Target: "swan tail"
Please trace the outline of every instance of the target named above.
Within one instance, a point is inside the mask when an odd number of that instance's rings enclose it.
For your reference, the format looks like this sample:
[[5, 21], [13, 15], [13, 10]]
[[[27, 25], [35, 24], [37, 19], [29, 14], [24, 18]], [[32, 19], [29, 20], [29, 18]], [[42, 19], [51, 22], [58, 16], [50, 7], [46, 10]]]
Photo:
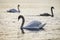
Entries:
[[43, 28], [46, 24], [46, 23], [42, 25], [41, 26], [39, 29], [45, 29]]

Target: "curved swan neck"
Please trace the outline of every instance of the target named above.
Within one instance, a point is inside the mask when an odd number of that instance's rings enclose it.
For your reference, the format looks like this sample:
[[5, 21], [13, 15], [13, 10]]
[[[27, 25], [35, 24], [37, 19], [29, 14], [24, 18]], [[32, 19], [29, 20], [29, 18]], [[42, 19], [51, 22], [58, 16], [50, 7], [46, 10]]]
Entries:
[[21, 30], [22, 33], [24, 34], [23, 26], [25, 21], [24, 17], [21, 15], [18, 17], [18, 21], [21, 17], [22, 19]]
[[51, 17], [54, 17], [53, 11], [54, 7], [51, 7], [51, 13], [52, 13]]

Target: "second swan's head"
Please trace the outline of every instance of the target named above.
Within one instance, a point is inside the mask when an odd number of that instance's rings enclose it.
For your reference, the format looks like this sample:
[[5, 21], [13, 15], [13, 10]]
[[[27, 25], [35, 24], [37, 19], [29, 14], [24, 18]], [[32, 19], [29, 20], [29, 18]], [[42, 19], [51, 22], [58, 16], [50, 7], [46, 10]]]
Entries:
[[54, 9], [53, 5], [51, 8], [52, 9]]

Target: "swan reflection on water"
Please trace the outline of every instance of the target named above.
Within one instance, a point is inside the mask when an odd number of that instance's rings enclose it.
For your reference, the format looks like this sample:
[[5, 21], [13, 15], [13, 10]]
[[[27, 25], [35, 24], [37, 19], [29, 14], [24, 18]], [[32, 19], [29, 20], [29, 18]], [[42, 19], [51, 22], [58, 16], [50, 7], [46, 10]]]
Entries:
[[21, 6], [18, 4], [17, 9], [18, 10], [14, 9], [7, 10], [7, 12], [12, 13], [20, 13], [19, 7]]
[[23, 27], [25, 20], [24, 16], [20, 15], [19, 17], [18, 15], [18, 21], [21, 17], [22, 21], [22, 23], [20, 28], [22, 33], [24, 34], [25, 33], [23, 29], [25, 29], [31, 31], [38, 31], [45, 28], [43, 28], [46, 24], [47, 23], [43, 24], [39, 21], [34, 21], [30, 22], [27, 26]]

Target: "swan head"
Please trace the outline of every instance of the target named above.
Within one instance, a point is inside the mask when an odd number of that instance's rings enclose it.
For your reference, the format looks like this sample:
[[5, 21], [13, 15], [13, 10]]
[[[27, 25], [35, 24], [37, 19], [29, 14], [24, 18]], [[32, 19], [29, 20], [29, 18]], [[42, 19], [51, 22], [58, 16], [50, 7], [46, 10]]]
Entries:
[[54, 8], [53, 5], [51, 8], [55, 9]]
[[18, 18], [18, 22], [20, 18], [21, 20], [22, 18], [23, 24], [25, 21], [25, 19], [23, 15], [19, 15]]
[[19, 20], [19, 19], [23, 17], [24, 16], [20, 15], [18, 17], [18, 22]]
[[19, 3], [18, 6], [19, 7], [20, 7]]

